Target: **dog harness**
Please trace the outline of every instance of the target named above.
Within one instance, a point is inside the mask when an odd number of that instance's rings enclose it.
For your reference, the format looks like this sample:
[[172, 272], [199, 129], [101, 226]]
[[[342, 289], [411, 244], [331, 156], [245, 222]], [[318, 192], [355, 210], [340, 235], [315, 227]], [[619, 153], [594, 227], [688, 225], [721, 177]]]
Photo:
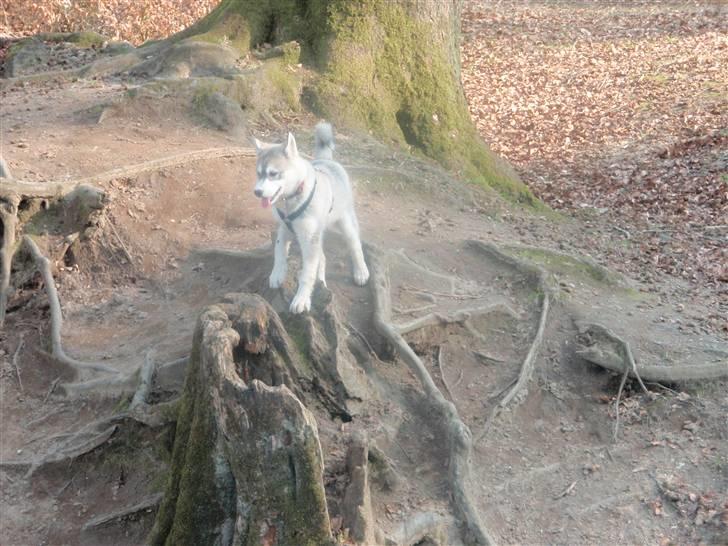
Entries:
[[[301, 206], [289, 214], [279, 208], [276, 208], [279, 217], [285, 224], [291, 233], [295, 233], [293, 229], [293, 221], [294, 221], [303, 214], [311, 202], [317, 187], [317, 178], [314, 178], [314, 185], [309, 195]], [[294, 195], [299, 194], [302, 190], [303, 182], [302, 182]], [[333, 194], [330, 208], [329, 213], [333, 210]]]

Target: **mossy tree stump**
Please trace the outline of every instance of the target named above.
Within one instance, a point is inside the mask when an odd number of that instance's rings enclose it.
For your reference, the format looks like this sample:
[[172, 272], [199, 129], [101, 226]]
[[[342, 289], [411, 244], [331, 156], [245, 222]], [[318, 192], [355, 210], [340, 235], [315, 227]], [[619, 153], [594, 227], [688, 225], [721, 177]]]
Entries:
[[246, 383], [241, 376], [244, 361], [252, 359], [255, 375], [267, 376], [275, 382], [286, 380], [295, 385], [297, 359], [296, 350], [282, 328], [274, 311], [262, 298], [252, 295], [235, 295], [221, 305], [209, 307], [198, 320], [186, 383], [177, 423], [171, 470], [163, 503], [158, 514], [151, 542], [156, 545], [241, 544], [247, 545], [270, 544], [323, 545], [332, 543], [332, 539], [323, 483], [323, 462], [315, 418], [286, 385], [270, 386], [255, 378]]

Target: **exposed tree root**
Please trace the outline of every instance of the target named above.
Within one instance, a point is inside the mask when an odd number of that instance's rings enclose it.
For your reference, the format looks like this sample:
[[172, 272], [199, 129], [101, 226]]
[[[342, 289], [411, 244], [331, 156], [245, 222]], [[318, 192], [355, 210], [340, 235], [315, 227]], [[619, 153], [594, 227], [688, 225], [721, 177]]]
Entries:
[[722, 360], [718, 362], [663, 366], [642, 364], [638, 367], [634, 358], [629, 344], [604, 326], [596, 323], [578, 323], [580, 335], [579, 343], [580, 348], [576, 350], [576, 354], [593, 363], [617, 373], [627, 373], [638, 379], [643, 389], [648, 390], [643, 386], [642, 380], [672, 383], [728, 377], [728, 361]]
[[146, 404], [151, 389], [153, 385], [153, 381], [156, 367], [153, 357], [153, 351], [148, 351], [145, 357], [145, 362], [140, 371], [140, 376], [139, 385], [134, 395], [130, 404], [130, 410], [133, 410], [143, 404]]
[[17, 180], [3, 181], [0, 188], [4, 194], [14, 193], [21, 198], [50, 198], [65, 194], [81, 185], [97, 185], [121, 178], [127, 178], [146, 172], [181, 166], [195, 161], [234, 157], [255, 157], [255, 152], [254, 148], [231, 147], [219, 147], [181, 153], [132, 165], [117, 168], [98, 174], [66, 181], [32, 182], [25, 182]]
[[50, 267], [50, 262], [41, 252], [31, 237], [26, 235], [23, 239], [23, 243], [27, 247], [34, 259], [37, 267], [43, 278], [50, 306], [51, 322], [51, 342], [53, 358], [77, 371], [84, 371], [91, 370], [117, 374], [118, 371], [103, 364], [82, 362], [67, 356], [63, 349], [61, 340], [62, 316], [60, 302]]
[[391, 535], [391, 541], [398, 545], [413, 545], [418, 544], [425, 539], [429, 538], [437, 544], [446, 544], [443, 540], [444, 530], [450, 522], [449, 518], [434, 512], [420, 512], [407, 518], [397, 530]]
[[163, 499], [162, 492], [146, 497], [134, 505], [124, 509], [97, 517], [90, 520], [82, 526], [82, 531], [86, 532], [109, 525], [136, 515], [142, 512], [148, 512], [157, 508]]
[[377, 538], [378, 530], [374, 524], [369, 483], [370, 479], [368, 460], [369, 447], [366, 438], [357, 435], [353, 437], [347, 453], [346, 464], [350, 478], [343, 498], [342, 509], [343, 527], [349, 529], [350, 536], [359, 544], [372, 544], [384, 542]]
[[453, 276], [439, 273], [431, 270], [421, 265], [407, 255], [403, 248], [395, 253], [406, 261], [410, 265], [425, 274], [445, 281], [449, 284], [450, 292], [450, 296], [456, 295], [456, 285], [457, 279]]
[[446, 432], [450, 455], [448, 467], [454, 505], [459, 517], [463, 522], [468, 532], [467, 544], [489, 545], [495, 543], [482, 522], [467, 488], [470, 476], [469, 458], [471, 450], [471, 432], [460, 418], [454, 405], [445, 399], [422, 362], [403, 338], [395, 326], [390, 322], [391, 310], [390, 282], [388, 272], [380, 251], [371, 245], [366, 245], [371, 274], [370, 285], [375, 303], [374, 324], [377, 331], [394, 346], [402, 359], [410, 368], [421, 383], [427, 397], [436, 412], [440, 414], [442, 425]]
[[399, 334], [403, 335], [428, 326], [449, 324], [456, 323], [463, 323], [475, 317], [492, 313], [496, 311], [504, 311], [517, 318], [518, 314], [505, 303], [499, 302], [480, 307], [459, 310], [450, 315], [446, 315], [436, 312], [428, 314], [401, 325], [393, 325]]
[[[0, 194], [0, 221], [2, 224], [2, 245], [0, 248], [0, 328], [3, 326], [6, 314], [9, 292], [11, 269], [15, 246], [17, 218], [17, 210], [20, 199], [15, 195], [9, 195], [4, 197]], [[0, 179], [3, 180], [2, 187], [4, 187], [5, 183], [4, 179]]]
[[533, 372], [535, 361], [542, 343], [551, 301], [551, 291], [546, 281], [546, 273], [542, 268], [509, 255], [503, 252], [493, 245], [479, 241], [469, 241], [468, 245], [481, 251], [512, 267], [518, 271], [528, 276], [535, 285], [541, 295], [541, 309], [538, 327], [526, 357], [523, 362], [516, 382], [494, 408], [486, 423], [485, 430], [480, 439], [485, 435], [492, 420], [505, 408], [523, 391], [527, 391], [527, 387]]
[[436, 359], [439, 371], [444, 388], [453, 404], [455, 403], [451, 390], [449, 386], [444, 372], [443, 365], [443, 347], [441, 344], [438, 348], [437, 357]]
[[30, 462], [28, 471], [24, 477], [29, 478], [39, 470], [50, 464], [60, 463], [74, 460], [78, 457], [90, 452], [104, 444], [108, 441], [118, 428], [118, 424], [113, 424], [106, 426], [106, 422], [99, 422], [90, 424], [74, 434], [69, 435], [67, 439], [58, 446], [47, 453], [38, 459]]

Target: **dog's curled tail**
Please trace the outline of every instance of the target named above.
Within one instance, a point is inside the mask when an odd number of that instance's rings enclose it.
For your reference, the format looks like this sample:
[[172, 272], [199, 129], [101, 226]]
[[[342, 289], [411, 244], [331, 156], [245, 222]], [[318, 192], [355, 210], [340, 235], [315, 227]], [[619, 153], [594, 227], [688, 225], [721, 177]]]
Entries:
[[315, 126], [315, 146], [314, 157], [318, 160], [323, 159], [328, 160], [332, 160], [333, 158], [334, 143], [332, 126], [329, 123], [321, 122]]

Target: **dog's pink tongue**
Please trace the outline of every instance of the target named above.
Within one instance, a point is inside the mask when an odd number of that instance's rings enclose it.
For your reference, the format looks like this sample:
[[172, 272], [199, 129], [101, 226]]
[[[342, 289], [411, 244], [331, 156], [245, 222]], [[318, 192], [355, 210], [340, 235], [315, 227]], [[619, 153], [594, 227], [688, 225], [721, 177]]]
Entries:
[[266, 197], [263, 197], [261, 201], [261, 204], [263, 208], [269, 208], [270, 206], [270, 199]]

